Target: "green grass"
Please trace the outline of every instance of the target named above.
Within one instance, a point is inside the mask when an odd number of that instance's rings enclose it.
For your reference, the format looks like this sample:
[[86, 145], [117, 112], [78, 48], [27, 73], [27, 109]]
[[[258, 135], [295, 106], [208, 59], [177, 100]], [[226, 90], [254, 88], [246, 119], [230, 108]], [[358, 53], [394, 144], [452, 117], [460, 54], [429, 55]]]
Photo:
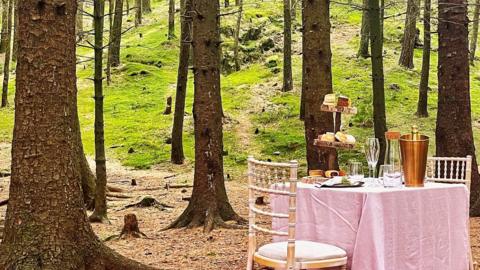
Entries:
[[[136, 168], [148, 168], [156, 164], [168, 169], [176, 169], [169, 164], [170, 145], [165, 143], [171, 132], [172, 115], [163, 115], [167, 97], [175, 95], [175, 89], [179, 39], [167, 41], [167, 8], [165, 2], [153, 1], [154, 13], [146, 16], [144, 25], [125, 34], [122, 41], [122, 67], [113, 70], [112, 84], [105, 87], [105, 132], [108, 157], [120, 160], [124, 165]], [[284, 160], [298, 159], [302, 166], [301, 172], [305, 173], [305, 146], [303, 122], [299, 121], [299, 113], [301, 81], [301, 55], [295, 54], [293, 59], [294, 91], [287, 93], [281, 92], [282, 72], [276, 73], [264, 64], [267, 59], [278, 59], [278, 68], [282, 66], [282, 56], [280, 51], [258, 52], [258, 42], [250, 41], [243, 47], [259, 55], [258, 61], [242, 67], [241, 71], [222, 76], [222, 96], [225, 115], [224, 140], [226, 173], [238, 175], [244, 172], [247, 155], [253, 154], [261, 159]], [[332, 39], [334, 91], [350, 97], [359, 109], [359, 114], [342, 120], [353, 125], [346, 130], [357, 137], [360, 144], [353, 152], [339, 152], [342, 164], [351, 158], [363, 159], [361, 144], [367, 137], [373, 135], [372, 120], [372, 107], [370, 59], [358, 59], [354, 56], [357, 50], [359, 25], [361, 21], [361, 11], [332, 3], [331, 14], [332, 25], [336, 28]], [[399, 18], [385, 21], [385, 84], [388, 127], [408, 133], [411, 124], [418, 124], [424, 133], [434, 136], [437, 95], [436, 62], [438, 53], [432, 52], [429, 102], [429, 118], [419, 119], [415, 116], [422, 52], [418, 48], [415, 53], [415, 68], [409, 71], [397, 66], [403, 23]], [[245, 6], [244, 28], [261, 27], [264, 35], [274, 39], [277, 47], [281, 47], [282, 23], [282, 4], [269, 1], [261, 2], [248, 0]], [[88, 155], [93, 155], [94, 149], [93, 121], [94, 117], [93, 84], [88, 78], [92, 76], [92, 62], [78, 65], [79, 97], [78, 101], [84, 146]], [[193, 78], [190, 74], [187, 101], [184, 135], [184, 146], [188, 167], [192, 164], [194, 156], [193, 122], [192, 118], [193, 92]], [[0, 109], [0, 142], [10, 142], [13, 125], [13, 108]], [[472, 68], [472, 102], [473, 120], [480, 121], [480, 76], [476, 76], [480, 70], [478, 66]], [[228, 33], [235, 24], [235, 15], [222, 18], [223, 32]], [[223, 36], [225, 54], [231, 49], [232, 36]], [[300, 44], [302, 38], [297, 26], [292, 39]], [[78, 48], [78, 55], [92, 55], [92, 51], [85, 48]], [[480, 142], [478, 126], [474, 129], [476, 143]], [[13, 103], [14, 88], [10, 90], [9, 101]], [[393, 14], [402, 9], [398, 6], [388, 11]], [[401, 90], [395, 91], [390, 88], [395, 83]], [[259, 99], [262, 104], [252, 107]], [[246, 136], [251, 143], [244, 142]], [[435, 39], [432, 46], [438, 46]], [[345, 35], [337, 34], [345, 31]]]

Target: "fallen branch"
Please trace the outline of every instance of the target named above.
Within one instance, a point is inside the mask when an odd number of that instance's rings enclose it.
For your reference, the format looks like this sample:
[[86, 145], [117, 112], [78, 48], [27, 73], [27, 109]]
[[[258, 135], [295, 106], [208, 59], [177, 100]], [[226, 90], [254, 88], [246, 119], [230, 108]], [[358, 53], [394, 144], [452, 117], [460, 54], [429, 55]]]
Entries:
[[134, 197], [122, 194], [115, 194], [108, 192], [107, 192], [106, 196], [109, 197], [113, 198], [117, 198], [126, 199], [132, 198]]
[[107, 191], [112, 192], [125, 192], [125, 190], [119, 187], [114, 186], [110, 185], [107, 185]]
[[172, 174], [174, 175], [165, 176], [164, 179], [168, 179], [176, 177], [178, 174]]
[[7, 205], [9, 200], [10, 199], [7, 199], [3, 201], [0, 201], [0, 207], [3, 206]]
[[187, 188], [191, 188], [194, 186], [192, 185], [187, 184], [179, 185], [172, 185], [166, 184], [165, 187], [165, 189], [174, 189]]

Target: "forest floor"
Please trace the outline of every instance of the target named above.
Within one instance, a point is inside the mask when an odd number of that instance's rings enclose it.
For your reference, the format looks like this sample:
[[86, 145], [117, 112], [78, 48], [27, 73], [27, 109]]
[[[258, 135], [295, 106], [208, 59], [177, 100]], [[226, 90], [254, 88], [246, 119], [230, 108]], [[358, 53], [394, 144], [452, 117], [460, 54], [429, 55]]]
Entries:
[[[170, 136], [172, 115], [163, 115], [166, 97], [174, 96], [178, 54], [178, 40], [167, 40], [167, 6], [165, 1], [153, 0], [153, 13], [145, 16], [144, 25], [126, 33], [122, 39], [122, 66], [113, 70], [111, 86], [106, 86], [105, 113], [107, 155], [110, 159], [107, 165], [110, 184], [121, 188], [129, 198], [109, 198], [109, 225], [93, 225], [101, 240], [120, 233], [125, 213], [135, 213], [139, 220], [140, 229], [149, 237], [140, 239], [115, 239], [107, 241], [108, 245], [127, 256], [162, 269], [244, 269], [246, 261], [247, 230], [230, 230], [218, 229], [207, 235], [201, 229], [161, 231], [179, 216], [189, 203], [183, 199], [190, 196], [192, 188], [165, 189], [165, 183], [190, 184], [193, 178], [194, 140], [192, 109], [193, 99], [193, 80], [190, 74], [187, 94], [184, 139], [186, 165], [172, 166], [169, 161], [170, 147], [166, 142]], [[282, 1], [267, 1], [245, 0], [245, 11], [241, 35], [251, 30], [259, 30], [260, 35], [255, 39], [242, 42], [241, 50], [248, 59], [240, 71], [222, 75], [222, 99], [226, 116], [224, 125], [225, 173], [231, 176], [226, 184], [231, 204], [241, 216], [247, 217], [246, 158], [251, 155], [263, 160], [268, 159], [286, 161], [296, 158], [301, 164], [300, 175], [305, 175], [305, 144], [303, 124], [299, 119], [302, 68], [301, 63], [301, 49], [300, 16], [293, 28], [293, 64], [294, 90], [287, 93], [281, 91], [282, 73]], [[358, 43], [361, 11], [332, 3], [331, 15], [332, 27], [332, 65], [334, 92], [350, 97], [359, 111], [358, 115], [343, 119], [346, 131], [358, 138], [359, 147], [353, 151], [339, 153], [342, 164], [351, 158], [364, 159], [361, 142], [373, 133], [372, 122], [370, 59], [360, 59], [355, 56]], [[397, 65], [403, 22], [401, 17], [393, 17], [385, 23], [385, 47], [384, 51], [387, 118], [389, 128], [407, 132], [411, 123], [419, 124], [421, 130], [433, 138], [437, 105], [437, 78], [436, 74], [437, 52], [433, 49], [429, 104], [430, 118], [420, 119], [415, 116], [422, 48], [415, 49], [415, 69], [407, 70]], [[92, 62], [86, 62], [77, 66], [79, 95], [78, 104], [84, 146], [88, 156], [94, 153], [92, 81]], [[9, 170], [14, 111], [14, 106], [0, 110], [0, 171]], [[480, 141], [480, 65], [471, 68], [472, 94], [472, 111], [475, 141]], [[235, 16], [226, 16], [221, 19], [226, 60], [232, 43], [231, 30], [236, 21]], [[173, 208], [162, 209], [151, 207], [122, 209], [148, 195]], [[480, 219], [472, 218], [471, 222], [472, 244], [475, 258], [480, 262]], [[0, 201], [8, 197], [8, 178], [0, 178]], [[80, 61], [90, 57], [93, 51], [79, 47], [78, 52]], [[387, 13], [396, 14], [403, 10], [402, 5], [391, 7]], [[12, 105], [15, 92], [12, 81], [8, 98]], [[266, 50], [261, 46], [272, 39], [274, 48]], [[0, 227], [5, 214], [5, 207], [0, 207]], [[132, 13], [125, 26], [133, 25]], [[137, 186], [131, 186], [131, 179], [136, 179]], [[222, 13], [228, 13], [231, 9], [222, 9]], [[359, 5], [362, 0], [353, 0]], [[432, 46], [437, 47], [435, 38]]]
[[[108, 202], [108, 216], [111, 224], [91, 224], [101, 240], [107, 240], [106, 244], [123, 255], [149, 265], [166, 270], [205, 270], [209, 269], [228, 270], [236, 270], [245, 269], [247, 259], [246, 255], [248, 244], [247, 229], [230, 230], [226, 229], [216, 229], [208, 234], [203, 233], [202, 228], [190, 229], [178, 229], [162, 231], [166, 227], [178, 217], [186, 207], [188, 202], [184, 200], [190, 196], [192, 188], [174, 188], [167, 190], [165, 185], [186, 184], [182, 179], [192, 177], [192, 171], [187, 169], [182, 173], [173, 176], [170, 172], [154, 167], [147, 170], [134, 170], [126, 168], [118, 162], [109, 160], [108, 173], [109, 185], [123, 189], [122, 193], [112, 193], [120, 197], [124, 195], [130, 198], [119, 198], [109, 197]], [[235, 210], [243, 217], [248, 218], [246, 179], [226, 182], [227, 189], [230, 201]], [[123, 226], [123, 216], [132, 213], [137, 214], [140, 230], [148, 237], [120, 239], [113, 236], [119, 235]], [[471, 218], [471, 230], [473, 254], [476, 261], [480, 261], [480, 218]], [[156, 207], [126, 207], [139, 201], [146, 196], [151, 196], [165, 206]], [[0, 202], [8, 197], [9, 177], [0, 178]], [[0, 155], [5, 157], [9, 150], [9, 146], [5, 144], [0, 144]], [[4, 220], [6, 207], [0, 207], [0, 221]], [[0, 168], [7, 166], [8, 158], [0, 160]], [[266, 238], [260, 238], [260, 243], [270, 240]], [[136, 181], [136, 186], [131, 185], [132, 179]]]

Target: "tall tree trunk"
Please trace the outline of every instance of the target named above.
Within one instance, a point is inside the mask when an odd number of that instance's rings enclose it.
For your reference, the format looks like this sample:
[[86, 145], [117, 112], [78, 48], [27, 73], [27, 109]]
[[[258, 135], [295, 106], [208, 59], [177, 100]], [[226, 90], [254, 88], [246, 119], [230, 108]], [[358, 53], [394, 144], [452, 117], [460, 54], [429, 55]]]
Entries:
[[82, 141], [80, 125], [79, 119], [77, 111], [74, 111], [73, 122], [73, 126], [75, 133], [75, 144], [76, 150], [77, 164], [80, 170], [80, 181], [82, 189], [83, 198], [86, 208], [93, 211], [95, 205], [96, 183], [96, 178], [89, 166], [88, 162], [85, 155]]
[[359, 51], [358, 49], [357, 57], [368, 58], [369, 56], [369, 46], [370, 30], [368, 12], [368, 0], [363, 0], [362, 24], [361, 25], [360, 40]]
[[84, 4], [83, 0], [78, 0], [77, 2], [78, 8], [76, 18], [76, 32], [77, 38], [78, 40], [82, 40], [84, 35], [83, 32], [83, 14]]
[[292, 60], [291, 37], [291, 0], [284, 0], [284, 50], [283, 54], [284, 58], [283, 69], [283, 86], [282, 90], [285, 92], [293, 89], [292, 70]]
[[423, 54], [422, 65], [421, 78], [419, 90], [419, 97], [416, 115], [419, 117], [428, 117], [428, 111], [427, 107], [428, 101], [428, 91], [430, 67], [431, 36], [430, 17], [431, 11], [431, 0], [424, 0], [424, 37]]
[[11, 38], [13, 38], [11, 57], [12, 61], [16, 62], [15, 61], [17, 60], [18, 42], [18, 30], [17, 32], [18, 24], [18, 1], [20, 0], [14, 0], [13, 3], [14, 8], [13, 15], [13, 29], [10, 31], [13, 31]]
[[107, 85], [110, 85], [111, 81], [111, 58], [112, 49], [111, 51], [113, 40], [113, 23], [114, 5], [114, 1], [116, 0], [108, 0], [109, 6], [108, 16], [109, 20], [109, 33], [107, 56], [106, 73]]
[[70, 0], [60, 3], [46, 1], [39, 14], [37, 1], [19, 1], [19, 44], [15, 100], [15, 119], [12, 149], [12, 173], [10, 187], [10, 199], [7, 210], [4, 237], [0, 247], [0, 269], [53, 269], [140, 270], [152, 268], [123, 258], [105, 246], [98, 240], [86, 218], [80, 184], [80, 171], [77, 161], [77, 136], [75, 128], [76, 103], [75, 36], [75, 23], [76, 1]]
[[[142, 0], [135, 0], [135, 6], [136, 10], [135, 17], [135, 27], [137, 27], [142, 24]], [[127, 0], [127, 4], [128, 2], [128, 0]]]
[[314, 0], [312, 1], [303, 1], [303, 75], [304, 79], [303, 83], [304, 115], [307, 161], [309, 170], [319, 169], [326, 170], [338, 168], [337, 154], [335, 149], [326, 148], [318, 149], [314, 144], [314, 140], [321, 134], [333, 131], [334, 127], [332, 114], [319, 110], [325, 95], [333, 92], [332, 86], [331, 55], [330, 33], [331, 27], [329, 15], [329, 0]]
[[192, 19], [192, 0], [180, 0], [181, 10], [181, 30], [180, 49], [178, 70], [174, 118], [172, 132], [171, 162], [175, 164], [183, 164], [184, 160], [183, 141], [183, 127], [185, 108], [185, 103], [187, 86], [188, 76], [188, 70], [190, 54], [191, 40], [191, 31], [189, 25], [191, 25]]
[[89, 218], [91, 222], [107, 222], [106, 188], [107, 181], [105, 148], [104, 131], [104, 115], [103, 104], [104, 100], [103, 91], [103, 78], [102, 74], [103, 68], [103, 48], [104, 14], [104, 0], [94, 0], [94, 80], [93, 78], [94, 84], [95, 116], [95, 122], [94, 126], [95, 140], [95, 152], [96, 174], [96, 185], [95, 208], [94, 212]]
[[129, 2], [130, 4], [130, 0], [125, 0], [126, 8], [126, 15], [128, 16], [129, 15], [130, 7]]
[[7, 42], [8, 32], [7, 34], [8, 26], [8, 16], [9, 0], [2, 0], [2, 23], [1, 30], [0, 49], [0, 53], [5, 53], [7, 48]]
[[472, 65], [474, 65], [476, 49], [478, 38], [479, 18], [480, 20], [479, 12], [480, 14], [480, 0], [476, 0], [475, 3], [472, 33], [470, 44], [470, 54], [469, 58], [471, 66]]
[[472, 129], [469, 68], [467, 0], [450, 0], [438, 4], [439, 17], [438, 32], [439, 37], [438, 64], [438, 105], [436, 129], [436, 155], [442, 157], [442, 156], [453, 157], [464, 157], [470, 154], [473, 158], [472, 175], [472, 184], [470, 201], [471, 203], [471, 214], [475, 216], [480, 216], [480, 178], [477, 164], [475, 156], [475, 148]]
[[188, 206], [183, 213], [170, 227], [194, 227], [204, 225], [204, 231], [209, 232], [216, 226], [228, 226], [223, 222], [234, 219], [238, 221], [242, 219], [234, 211], [229, 202], [226, 192], [223, 171], [223, 155], [222, 108], [220, 86], [220, 57], [219, 53], [220, 39], [220, 33], [219, 0], [194, 0], [193, 5], [194, 14], [193, 21], [194, 78], [195, 82], [194, 102], [195, 156], [195, 168], [193, 192]]
[[142, 10], [144, 14], [147, 14], [152, 12], [151, 5], [151, 0], [142, 0]]
[[379, 139], [381, 148], [380, 150], [379, 165], [382, 164], [384, 159], [386, 146], [385, 133], [387, 131], [385, 102], [384, 83], [383, 56], [383, 40], [381, 30], [381, 23], [379, 1], [377, 0], [369, 0], [369, 10], [370, 26], [371, 50], [372, 72], [373, 100], [373, 107], [374, 129], [375, 137]]
[[11, 51], [12, 24], [13, 8], [14, 4], [13, 0], [9, 0], [8, 5], [7, 29], [6, 33], [7, 37], [7, 38], [6, 42], [7, 46], [5, 54], [4, 63], [3, 73], [2, 96], [1, 106], [0, 107], [6, 107], [8, 104], [8, 92], [9, 82], [11, 55]]
[[242, 20], [243, 12], [243, 0], [238, 0], [237, 7], [238, 5], [238, 10], [236, 26], [234, 40], [234, 51], [235, 71], [239, 71], [241, 67], [241, 62], [239, 58], [239, 48], [241, 24]]
[[407, 0], [407, 11], [404, 29], [402, 44], [402, 48], [400, 57], [399, 61], [399, 65], [403, 66], [407, 68], [412, 69], [414, 66], [413, 60], [414, 56], [414, 51], [416, 32], [416, 21], [418, 16], [419, 10], [419, 5], [418, 0]]
[[169, 0], [168, 25], [168, 39], [173, 39], [175, 36], [175, 26], [174, 28], [175, 20], [175, 0]]
[[224, 5], [226, 8], [230, 6], [230, 4], [229, 0], [224, 0]]
[[115, 7], [115, 12], [113, 24], [112, 29], [112, 41], [110, 45], [110, 62], [112, 67], [118, 67], [120, 64], [120, 56], [121, 42], [122, 32], [123, 10], [123, 0], [116, 0]]

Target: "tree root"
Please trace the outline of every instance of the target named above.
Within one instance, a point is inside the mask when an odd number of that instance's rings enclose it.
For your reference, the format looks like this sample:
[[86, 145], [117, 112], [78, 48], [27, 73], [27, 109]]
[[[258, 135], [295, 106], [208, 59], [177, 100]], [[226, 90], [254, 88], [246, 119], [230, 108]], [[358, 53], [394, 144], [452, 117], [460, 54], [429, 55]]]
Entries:
[[111, 224], [111, 223], [107, 216], [105, 215], [98, 214], [95, 210], [89, 218], [88, 218], [91, 223], [98, 223], [107, 224]]
[[[224, 219], [219, 211], [214, 211], [211, 209], [206, 210], [205, 212], [201, 211], [193, 211], [189, 206], [183, 213], [180, 217], [171, 224], [161, 231], [165, 231], [170, 229], [183, 228], [185, 227], [190, 229], [191, 228], [199, 227], [203, 225], [204, 229], [204, 232], [208, 233], [212, 231], [216, 227], [220, 228], [231, 229], [244, 229], [248, 228], [242, 224], [246, 224], [246, 220], [241, 217], [235, 213], [228, 219]], [[229, 224], [225, 222], [229, 220], [237, 221], [237, 224]]]

